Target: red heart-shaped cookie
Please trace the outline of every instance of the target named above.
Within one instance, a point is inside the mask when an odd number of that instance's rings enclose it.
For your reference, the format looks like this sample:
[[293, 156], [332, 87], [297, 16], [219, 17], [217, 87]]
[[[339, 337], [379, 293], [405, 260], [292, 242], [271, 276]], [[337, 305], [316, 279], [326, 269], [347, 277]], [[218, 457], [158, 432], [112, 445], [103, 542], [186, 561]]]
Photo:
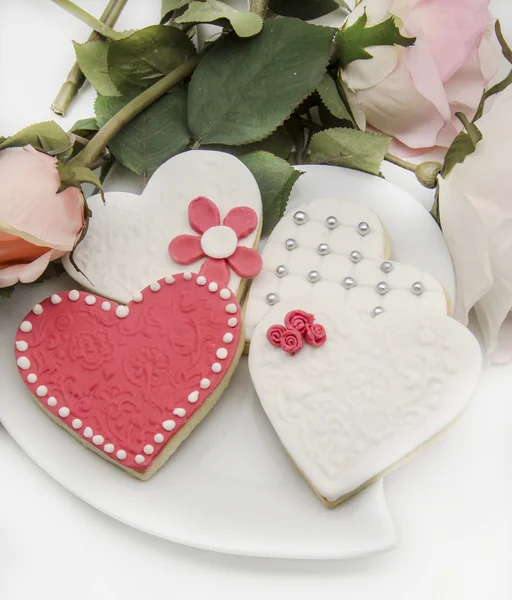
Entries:
[[185, 273], [162, 279], [146, 288], [125, 307], [88, 293], [75, 290], [50, 297], [34, 307], [21, 324], [16, 337], [16, 357], [20, 375], [36, 401], [57, 422], [90, 448], [141, 479], [147, 479], [163, 464], [207, 413], [221, 394], [236, 367], [244, 343], [241, 327], [241, 311], [235, 296], [230, 290], [195, 274]]

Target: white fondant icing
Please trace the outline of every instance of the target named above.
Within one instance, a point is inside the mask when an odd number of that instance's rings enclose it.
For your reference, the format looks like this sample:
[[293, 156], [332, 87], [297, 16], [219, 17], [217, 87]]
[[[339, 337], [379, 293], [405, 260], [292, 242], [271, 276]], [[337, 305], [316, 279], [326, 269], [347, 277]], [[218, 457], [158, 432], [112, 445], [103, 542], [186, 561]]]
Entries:
[[39, 315], [43, 313], [43, 308], [40, 304], [36, 304], [33, 308], [32, 311], [35, 315]]
[[128, 307], [123, 305], [119, 305], [116, 309], [115, 313], [117, 317], [122, 319], [123, 318], [127, 317], [129, 313], [129, 309]]
[[24, 356], [17, 358], [17, 365], [20, 369], [24, 370], [28, 370], [30, 368], [31, 364], [30, 360], [25, 356]]
[[[236, 158], [226, 153], [202, 150], [195, 150], [179, 154], [160, 166], [152, 176], [141, 196], [124, 192], [106, 192], [106, 205], [98, 194], [87, 199], [94, 216], [90, 221], [87, 235], [74, 251], [74, 258], [79, 268], [94, 284], [96, 293], [123, 303], [129, 302], [135, 293], [168, 274], [182, 273], [184, 266], [174, 263], [168, 253], [168, 245], [173, 238], [181, 234], [199, 235], [190, 226], [188, 216], [189, 202], [199, 196], [207, 196], [219, 207], [221, 222], [231, 209], [240, 206], [251, 207], [261, 218], [261, 198], [258, 186], [250, 171]], [[91, 286], [89, 281], [73, 267], [68, 257], [64, 257], [63, 262], [68, 274], [85, 287]], [[256, 231], [238, 242], [238, 246], [254, 247], [258, 235]], [[236, 293], [241, 279], [232, 271], [228, 286]], [[185, 267], [190, 271], [198, 272], [205, 259], [203, 258]], [[172, 190], [172, 201], [169, 201], [169, 190]]]
[[231, 228], [226, 226], [220, 225], [220, 226], [210, 227], [201, 237], [201, 247], [204, 253], [208, 256], [215, 259], [224, 259], [231, 256], [235, 251], [237, 247], [238, 241], [235, 231]]
[[209, 291], [212, 292], [216, 292], [218, 289], [218, 284], [215, 282], [211, 282], [208, 286]]
[[207, 378], [203, 378], [200, 382], [200, 386], [202, 389], [206, 389], [210, 387], [211, 383], [209, 379]]
[[47, 405], [51, 407], [55, 407], [57, 405], [57, 401], [55, 397], [51, 396], [47, 398]]
[[173, 414], [180, 417], [185, 417], [186, 415], [186, 410], [183, 408], [177, 408], [173, 410]]
[[167, 420], [162, 423], [162, 427], [167, 431], [171, 431], [175, 428], [176, 424], [174, 420]]
[[35, 384], [37, 380], [37, 375], [34, 373], [30, 373], [29, 375], [28, 373], [27, 379], [28, 383]]
[[80, 296], [80, 295], [79, 291], [75, 290], [71, 290], [68, 295], [69, 300], [73, 301], [74, 302], [78, 300]]
[[222, 288], [220, 292], [220, 297], [225, 300], [228, 300], [231, 296], [231, 291], [227, 288]]
[[193, 391], [193, 392], [189, 394], [188, 399], [189, 402], [192, 403], [196, 403], [198, 399], [199, 395], [199, 392], [197, 391]]
[[68, 417], [70, 413], [70, 409], [67, 407], [61, 407], [58, 412], [61, 417], [64, 418]]
[[90, 306], [96, 304], [97, 300], [95, 296], [91, 295], [87, 295], [85, 298], [85, 303]]
[[53, 294], [50, 299], [51, 303], [55, 305], [60, 303], [62, 302], [62, 298], [58, 295], [57, 294]]
[[[304, 298], [283, 302], [266, 315], [256, 327], [249, 355], [249, 367], [252, 379], [264, 409], [287, 451], [300, 470], [323, 497], [333, 501], [355, 490], [396, 463], [448, 425], [460, 414], [477, 388], [482, 359], [478, 343], [467, 329], [454, 320], [440, 313], [409, 310], [385, 312], [369, 322], [345, 307], [321, 298]], [[286, 312], [299, 308], [315, 315], [316, 322], [325, 326], [327, 338], [325, 344], [318, 348], [306, 345], [293, 356], [271, 345], [266, 337], [267, 329], [275, 323], [283, 323]]]
[[[371, 321], [373, 310], [378, 306], [382, 306], [386, 312], [397, 309], [415, 307], [419, 310], [449, 312], [444, 289], [434, 278], [414, 267], [395, 263], [389, 273], [383, 272], [380, 267], [387, 258], [387, 243], [385, 231], [377, 215], [364, 206], [335, 199], [320, 199], [296, 208], [281, 219], [269, 238], [262, 252], [263, 270], [253, 281], [249, 293], [245, 316], [246, 339], [250, 340], [255, 326], [273, 307], [265, 300], [269, 294], [276, 294], [280, 302], [299, 297], [323, 297], [332, 299], [333, 303], [344, 304]], [[389, 284], [391, 290], [383, 297], [376, 291], [376, 284], [382, 280]], [[293, 220], [293, 214], [302, 210], [308, 215], [307, 221], [299, 226]], [[416, 281], [423, 283], [426, 291], [418, 297], [412, 293], [411, 286]], [[363, 237], [357, 232], [357, 225], [362, 222], [368, 223], [371, 231]], [[285, 240], [295, 238], [300, 246], [292, 252], [285, 249]], [[326, 219], [330, 216], [335, 216], [339, 226], [330, 230], [326, 225]], [[358, 284], [347, 289], [340, 283], [347, 278], [355, 280]], [[307, 278], [311, 270], [319, 273], [319, 281], [312, 282]], [[321, 255], [318, 250], [321, 243], [329, 246], [329, 253]], [[280, 277], [275, 273], [279, 266], [287, 273]], [[355, 252], [360, 254], [354, 262], [350, 255]]]
[[156, 292], [160, 291], [161, 287], [157, 280], [156, 282], [152, 282], [149, 287], [150, 287], [151, 291]]
[[43, 397], [47, 395], [48, 391], [47, 387], [43, 385], [37, 386], [36, 393], [38, 397]]
[[116, 455], [119, 460], [123, 460], [126, 459], [127, 455], [126, 451], [122, 450], [118, 450], [116, 454]]
[[23, 321], [20, 326], [20, 330], [25, 333], [27, 333], [31, 331], [32, 329], [32, 323], [28, 321]]
[[76, 430], [81, 428], [82, 426], [82, 422], [80, 419], [76, 418], [72, 420], [72, 427]]

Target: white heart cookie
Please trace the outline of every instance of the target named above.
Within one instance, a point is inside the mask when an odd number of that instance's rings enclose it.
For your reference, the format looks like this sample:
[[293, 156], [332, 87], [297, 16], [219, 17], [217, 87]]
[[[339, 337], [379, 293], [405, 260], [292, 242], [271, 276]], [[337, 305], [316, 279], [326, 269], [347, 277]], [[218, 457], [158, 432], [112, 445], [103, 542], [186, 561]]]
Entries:
[[[319, 298], [300, 298], [278, 304], [260, 321], [254, 332], [249, 355], [250, 374], [263, 407], [275, 430], [295, 464], [326, 505], [334, 506], [389, 470], [405, 457], [446, 427], [462, 412], [477, 389], [482, 361], [480, 347], [471, 333], [456, 321], [442, 314], [405, 310], [385, 313], [368, 322], [347, 308]], [[314, 315], [315, 322], [324, 326], [326, 334], [324, 346], [316, 347], [306, 344], [294, 356], [269, 342], [267, 332], [272, 325], [284, 323], [285, 314], [298, 308]]]
[[[125, 192], [108, 192], [105, 206], [98, 194], [89, 198], [88, 203], [93, 213], [87, 234], [74, 253], [75, 262], [84, 274], [77, 272], [67, 256], [63, 260], [67, 273], [84, 287], [100, 295], [125, 303], [147, 285], [167, 275], [184, 271], [184, 264], [187, 271], [198, 272], [205, 258], [188, 263], [178, 264], [169, 255], [169, 243], [179, 235], [186, 234], [197, 237], [197, 231], [190, 226], [188, 210], [190, 202], [201, 196], [209, 198], [219, 209], [221, 223], [229, 211], [237, 207], [247, 207], [254, 210], [261, 225], [261, 198], [258, 186], [250, 171], [236, 158], [229, 154], [213, 151], [196, 150], [177, 155], [159, 167], [150, 180], [141, 196]], [[252, 248], [258, 243], [261, 226], [238, 241], [238, 247]], [[231, 270], [228, 287], [239, 295], [242, 291], [240, 277]]]
[[374, 212], [364, 206], [335, 199], [321, 199], [299, 207], [284, 216], [271, 234], [262, 252], [263, 268], [251, 285], [245, 316], [247, 341], [251, 339], [255, 326], [273, 305], [291, 298], [302, 297], [329, 297], [335, 302], [344, 304], [370, 320], [375, 311], [379, 312], [405, 308], [438, 311], [446, 315], [449, 311], [446, 294], [442, 286], [431, 276], [414, 267], [386, 260], [389, 255], [389, 242], [381, 221]]

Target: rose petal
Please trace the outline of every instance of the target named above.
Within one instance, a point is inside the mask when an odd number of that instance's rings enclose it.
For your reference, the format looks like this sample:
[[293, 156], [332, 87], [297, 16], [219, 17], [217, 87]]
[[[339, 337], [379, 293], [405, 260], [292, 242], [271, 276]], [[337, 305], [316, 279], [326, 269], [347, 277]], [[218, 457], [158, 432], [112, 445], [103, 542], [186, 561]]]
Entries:
[[189, 264], [204, 256], [200, 241], [201, 239], [199, 236], [184, 234], [176, 237], [170, 242], [168, 249], [170, 255], [173, 260], [179, 264]]
[[206, 197], [200, 196], [190, 202], [188, 210], [189, 222], [190, 225], [197, 233], [202, 234], [209, 228], [220, 225], [220, 216], [219, 211], [215, 203]]
[[231, 209], [225, 217], [223, 224], [233, 229], [235, 232], [239, 240], [245, 238], [254, 231], [258, 225], [258, 218], [256, 212], [251, 208], [242, 206]]
[[21, 264], [15, 265], [2, 269], [0, 267], [0, 287], [7, 287], [13, 285], [19, 281], [23, 283], [30, 283], [36, 280], [44, 271], [47, 267], [50, 261], [60, 257], [64, 253], [57, 251], [49, 250], [38, 258], [27, 264]]
[[238, 276], [244, 278], [252, 278], [259, 274], [263, 265], [261, 257], [258, 252], [254, 249], [241, 246], [237, 248], [233, 254], [229, 257], [226, 260], [229, 265]]
[[42, 246], [37, 246], [19, 237], [10, 235], [0, 231], [0, 268], [6, 268], [13, 265], [26, 264], [31, 262], [50, 250], [50, 248]]
[[218, 283], [220, 285], [224, 286], [228, 284], [230, 277], [230, 272], [227, 264], [224, 259], [215, 259], [207, 257], [200, 269], [199, 274], [204, 276], [209, 281]]

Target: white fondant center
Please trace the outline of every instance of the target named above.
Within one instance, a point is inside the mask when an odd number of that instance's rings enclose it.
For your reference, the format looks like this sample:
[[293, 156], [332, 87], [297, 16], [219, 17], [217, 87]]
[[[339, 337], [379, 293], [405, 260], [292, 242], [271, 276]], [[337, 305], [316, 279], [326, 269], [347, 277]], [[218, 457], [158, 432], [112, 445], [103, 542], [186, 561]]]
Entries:
[[211, 258], [220, 259], [229, 257], [235, 252], [238, 241], [236, 234], [232, 228], [225, 226], [215, 226], [207, 230], [201, 237], [201, 247], [205, 254]]

